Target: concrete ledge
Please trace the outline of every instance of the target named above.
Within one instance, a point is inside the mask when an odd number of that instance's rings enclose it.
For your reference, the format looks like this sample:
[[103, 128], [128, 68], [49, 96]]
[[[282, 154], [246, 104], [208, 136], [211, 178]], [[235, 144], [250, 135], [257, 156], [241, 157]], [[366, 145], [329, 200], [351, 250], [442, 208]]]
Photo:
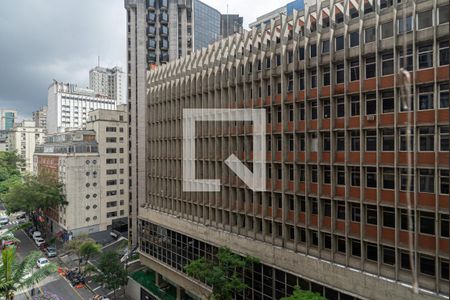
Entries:
[[[377, 276], [362, 272], [315, 258], [283, 248], [211, 227], [196, 223], [168, 214], [149, 209], [139, 209], [139, 218], [217, 246], [226, 246], [236, 253], [258, 257], [262, 263], [287, 271], [309, 280], [335, 289], [362, 299], [387, 300], [410, 300], [443, 299], [437, 295], [424, 293], [414, 294], [411, 288], [396, 282], [381, 278]], [[182, 277], [187, 280], [182, 274], [172, 271], [178, 277]], [[166, 275], [161, 271], [161, 275], [173, 278], [170, 273]], [[185, 285], [179, 284], [187, 289]]]

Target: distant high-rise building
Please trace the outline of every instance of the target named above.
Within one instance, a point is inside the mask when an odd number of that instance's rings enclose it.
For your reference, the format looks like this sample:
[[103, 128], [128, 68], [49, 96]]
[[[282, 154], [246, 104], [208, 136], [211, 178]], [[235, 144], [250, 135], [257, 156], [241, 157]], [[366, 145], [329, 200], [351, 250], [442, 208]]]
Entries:
[[9, 151], [9, 143], [8, 145], [9, 131], [7, 130], [0, 130], [0, 151]]
[[100, 96], [105, 97], [116, 100], [118, 104], [126, 104], [127, 100], [127, 82], [126, 73], [124, 73], [120, 67], [115, 67], [111, 69], [98, 66], [90, 70], [89, 75], [89, 88], [93, 90], [96, 94], [96, 96]]
[[[287, 16], [292, 16], [294, 9], [299, 11], [304, 10], [305, 4], [310, 5], [316, 4], [316, 0], [295, 0], [281, 7], [263, 15], [257, 18], [257, 20], [249, 24], [250, 29], [255, 27], [260, 28], [264, 24], [270, 24], [271, 20], [275, 20], [279, 19], [281, 13]], [[318, 2], [320, 5], [320, 0]]]
[[45, 128], [40, 128], [35, 126], [35, 122], [32, 120], [24, 120], [8, 132], [8, 151], [16, 152], [20, 156], [26, 161], [22, 169], [23, 170], [32, 173], [33, 171], [33, 156], [36, 146], [42, 144], [45, 139]]
[[193, 34], [194, 40], [194, 50], [200, 49], [206, 47], [210, 44], [216, 41], [221, 39], [221, 15], [219, 11], [204, 3], [198, 0], [193, 0], [193, 6], [194, 28]]
[[49, 86], [48, 93], [47, 130], [48, 133], [61, 132], [70, 129], [81, 129], [86, 127], [86, 123], [89, 112], [98, 109], [102, 109], [115, 110], [117, 101], [106, 97], [101, 97], [97, 96], [94, 90], [83, 88], [79, 88], [76, 84], [64, 83], [55, 81]]
[[9, 130], [13, 128], [17, 118], [17, 111], [13, 110], [4, 109], [0, 109], [0, 130]]
[[35, 126], [41, 128], [45, 128], [46, 130], [47, 124], [47, 106], [43, 106], [37, 111], [33, 112], [33, 119], [35, 122]]
[[243, 29], [243, 17], [241, 17], [237, 14], [225, 14], [221, 15], [221, 34], [222, 38], [223, 38], [227, 37], [236, 33], [242, 33]]

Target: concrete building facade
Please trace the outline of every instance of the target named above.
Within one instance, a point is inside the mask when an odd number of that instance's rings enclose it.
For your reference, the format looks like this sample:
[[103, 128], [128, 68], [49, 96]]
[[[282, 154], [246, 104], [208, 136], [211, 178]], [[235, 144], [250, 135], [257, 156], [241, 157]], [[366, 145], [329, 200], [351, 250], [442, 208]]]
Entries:
[[43, 106], [37, 111], [33, 112], [33, 121], [35, 121], [35, 126], [38, 127], [46, 129], [47, 127], [47, 106]]
[[25, 120], [20, 123], [16, 125], [13, 129], [8, 131], [8, 136], [7, 140], [8, 144], [8, 151], [15, 152], [22, 157], [25, 161], [22, 170], [33, 174], [34, 169], [33, 164], [33, 156], [36, 146], [43, 143], [45, 140], [45, 129], [41, 128], [35, 126], [35, 122], [31, 120]]
[[127, 103], [127, 82], [126, 73], [122, 71], [120, 67], [109, 68], [105, 68], [98, 66], [90, 70], [89, 75], [89, 88], [93, 90], [97, 96], [105, 97], [111, 99], [115, 99], [118, 105]]
[[[186, 276], [184, 267], [191, 259], [213, 257], [219, 247], [226, 246], [236, 253], [260, 259], [244, 277], [248, 287], [238, 299], [278, 299], [291, 294], [295, 285], [317, 292], [330, 299], [438, 299], [449, 295], [449, 162], [448, 158], [449, 90], [448, 1], [361, 1], [346, 0], [320, 3], [292, 13], [292, 17], [281, 14], [275, 22], [241, 35], [234, 35], [190, 56], [169, 63], [149, 73], [146, 125], [147, 195], [138, 199], [138, 242], [142, 262], [178, 287], [206, 299], [211, 288]], [[196, 128], [196, 163], [198, 179], [221, 179], [221, 192], [183, 192], [183, 108], [245, 108], [266, 109], [266, 129], [267, 191], [253, 192], [223, 162], [232, 153], [251, 168], [254, 152], [262, 149], [252, 149], [252, 124], [245, 122], [201, 122]], [[412, 85], [400, 80], [400, 67], [409, 71]], [[412, 286], [416, 282], [419, 289], [416, 294]]]
[[243, 33], [243, 17], [242, 17], [237, 14], [222, 14], [221, 17], [221, 38], [225, 38], [236, 33]]
[[17, 117], [17, 111], [13, 110], [4, 109], [0, 109], [0, 130], [9, 130], [13, 128], [15, 124]]
[[66, 130], [73, 130], [85, 128], [89, 111], [99, 109], [103, 109], [116, 110], [117, 100], [104, 97], [97, 97], [94, 91], [90, 89], [80, 88], [76, 84], [65, 83], [54, 81], [50, 86], [48, 90], [47, 132], [50, 133], [62, 132]]

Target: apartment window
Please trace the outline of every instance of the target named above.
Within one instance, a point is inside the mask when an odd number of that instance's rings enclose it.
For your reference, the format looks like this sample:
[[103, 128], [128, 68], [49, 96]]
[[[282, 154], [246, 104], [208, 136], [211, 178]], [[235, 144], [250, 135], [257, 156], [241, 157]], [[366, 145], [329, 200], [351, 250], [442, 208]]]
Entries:
[[406, 52], [402, 49], [399, 50], [399, 68], [403, 68], [409, 71], [412, 71], [413, 69], [413, 54], [412, 47], [410, 46], [408, 46]]
[[324, 133], [323, 136], [323, 151], [328, 152], [326, 151], [330, 151], [331, 145], [330, 134], [328, 133]]
[[353, 32], [350, 32], [349, 35], [349, 43], [350, 47], [355, 47], [359, 46], [359, 32], [357, 31]]
[[393, 129], [383, 129], [382, 134], [383, 132], [383, 151], [394, 151], [395, 138], [394, 131]]
[[391, 21], [385, 23], [380, 25], [381, 27], [381, 39], [384, 39], [389, 38], [393, 36], [393, 22]]
[[281, 56], [282, 55], [278, 54], [276, 56], [276, 65], [279, 66], [281, 65]]
[[366, 205], [366, 223], [368, 224], [377, 225], [377, 207], [374, 205]]
[[305, 78], [304, 73], [303, 71], [299, 73], [299, 90], [304, 90], [305, 88]]
[[432, 9], [428, 11], [420, 12], [417, 13], [417, 29], [419, 30], [424, 29], [430, 27], [432, 27], [433, 23]]
[[358, 131], [352, 131], [351, 134], [351, 151], [360, 151], [360, 135]]
[[365, 43], [367, 43], [375, 41], [376, 37], [375, 27], [368, 27], [370, 28], [366, 28], [364, 32], [365, 39]]
[[267, 96], [271, 96], [271, 85], [269, 84], [267, 84], [266, 89]]
[[449, 7], [448, 5], [438, 6], [438, 18], [439, 24], [443, 24], [448, 22], [449, 20]]
[[336, 23], [339, 24], [344, 22], [344, 16], [342, 12], [338, 10], [337, 12], [336, 10], [335, 19]]
[[351, 116], [356, 116], [360, 115], [360, 101], [359, 96], [352, 96], [350, 97], [351, 109]]
[[440, 236], [448, 238], [449, 236], [449, 215], [447, 214], [440, 214]]
[[316, 70], [312, 70], [310, 73], [311, 88], [316, 88], [317, 86], [317, 72]]
[[432, 85], [429, 85], [425, 86], [419, 86], [418, 91], [419, 110], [425, 110], [432, 109], [434, 108], [433, 97], [433, 87]]
[[361, 257], [361, 245], [360, 241], [352, 239], [351, 240], [351, 254], [352, 256]]
[[409, 135], [410, 141], [410, 151], [413, 151], [414, 149], [414, 132], [412, 128], [410, 134], [407, 133], [407, 128], [400, 128], [399, 131], [400, 131], [399, 136], [400, 134], [399, 139], [400, 139], [399, 144], [400, 151], [407, 151], [407, 141]]
[[330, 68], [328, 67], [324, 67], [323, 72], [323, 86], [329, 86], [330, 84]]
[[449, 42], [447, 41], [443, 41], [439, 43], [439, 64], [440, 66], [449, 64]]
[[420, 192], [429, 193], [434, 193], [434, 170], [432, 169], [419, 169], [419, 190]]
[[393, 74], [394, 70], [394, 56], [392, 52], [384, 54], [381, 55], [382, 70], [382, 74], [383, 76]]
[[336, 117], [339, 118], [344, 117], [345, 115], [345, 102], [343, 97], [341, 97], [336, 99]]
[[329, 234], [324, 234], [324, 249], [331, 249], [332, 247], [331, 235]]
[[435, 276], [435, 258], [430, 256], [425, 256], [427, 255], [420, 254], [420, 259], [419, 257], [420, 265], [420, 273], [427, 275], [434, 276]]
[[344, 36], [342, 35], [340, 36], [336, 36], [335, 39], [335, 45], [336, 51], [343, 50], [344, 48]]
[[388, 227], [395, 228], [395, 209], [390, 207], [382, 207], [383, 221], [383, 225], [384, 227]]
[[377, 172], [375, 167], [367, 167], [366, 170], [366, 187], [371, 188], [376, 188], [377, 186]]
[[313, 198], [310, 198], [310, 202], [311, 212], [312, 214], [317, 215], [318, 213], [318, 204], [317, 199]]
[[357, 203], [351, 203], [351, 220], [354, 222], [360, 222], [361, 218], [361, 216], [360, 205]]
[[277, 123], [282, 123], [282, 110], [280, 106], [278, 106], [273, 109], [275, 109], [276, 119]]
[[311, 245], [314, 246], [318, 246], [318, 235], [317, 231], [310, 231], [311, 241]]
[[299, 119], [301, 120], [305, 120], [305, 103], [303, 102], [302, 101], [299, 105]]
[[382, 109], [383, 113], [390, 113], [394, 112], [395, 108], [394, 93], [395, 92], [389, 91], [385, 92], [382, 92]]
[[266, 69], [268, 69], [272, 66], [271, 65], [270, 57], [266, 57], [265, 62], [266, 60], [266, 64], [264, 65], [266, 65]]
[[106, 127], [106, 132], [116, 132], [116, 127]]
[[310, 116], [312, 120], [318, 119], [317, 118], [317, 101], [311, 101], [310, 104], [311, 105], [310, 108], [311, 108], [310, 112]]
[[328, 100], [324, 100], [323, 103], [323, 118], [325, 119], [329, 119], [331, 116], [331, 110], [330, 101]]
[[323, 202], [324, 216], [329, 217], [331, 217], [331, 201], [329, 200], [324, 200]]
[[355, 61], [351, 61], [350, 64], [350, 77], [351, 81], [354, 81], [359, 80], [359, 61], [357, 60]]
[[115, 211], [113, 212], [108, 212], [107, 214], [107, 218], [117, 217], [115, 216], [117, 216], [117, 212]]
[[383, 171], [383, 189], [389, 189], [393, 190], [395, 187], [395, 178], [394, 169], [390, 168], [384, 168]]
[[117, 159], [106, 159], [106, 164], [116, 164], [117, 163]]
[[324, 166], [323, 169], [324, 178], [323, 180], [325, 184], [330, 184], [331, 182], [331, 170], [330, 166]]
[[[403, 168], [401, 169], [400, 170], [400, 190], [403, 191], [407, 191], [408, 179], [408, 169]], [[414, 191], [414, 175], [412, 174], [410, 174], [410, 191]]]
[[300, 151], [305, 151], [305, 136], [303, 133], [299, 135], [299, 142], [300, 146], [299, 144]]
[[300, 165], [298, 169], [299, 171], [299, 180], [300, 182], [304, 182], [305, 180], [305, 165]]
[[366, 94], [365, 98], [366, 100], [366, 115], [371, 115], [376, 114], [377, 108], [376, 94], [372, 93], [368, 93], [370, 94]]
[[440, 260], [440, 270], [441, 278], [448, 281], [449, 279], [449, 260], [441, 259]]
[[329, 40], [325, 40], [323, 41], [322, 42], [322, 54], [325, 54], [330, 52], [330, 42]]
[[366, 247], [367, 255], [367, 259], [369, 260], [376, 261], [374, 262], [378, 261], [378, 248], [376, 244], [368, 243], [367, 243]]
[[346, 252], [346, 245], [345, 238], [339, 237], [337, 239], [337, 251], [345, 254]]
[[311, 182], [316, 183], [318, 182], [318, 177], [317, 166], [311, 166]]
[[345, 82], [344, 81], [344, 65], [343, 63], [341, 64], [337, 64], [336, 67], [336, 82], [337, 84]]
[[112, 154], [117, 152], [117, 149], [115, 148], [106, 148], [106, 153], [108, 154]]
[[439, 108], [448, 108], [449, 106], [449, 87], [448, 83], [443, 83], [439, 85]]
[[106, 170], [106, 172], [107, 175], [112, 175], [117, 174], [117, 170], [115, 169], [110, 169]]
[[345, 136], [344, 132], [337, 132], [336, 137], [336, 145], [337, 151], [345, 151]]
[[322, 23], [322, 27], [324, 28], [328, 28], [330, 25], [330, 18], [326, 16], [323, 16]]
[[[397, 18], [397, 23], [398, 27], [397, 28], [398, 34], [403, 34], [403, 33], [412, 31], [413, 25], [412, 19], [413, 21], [413, 19], [411, 15], [407, 16], [406, 17], [406, 21], [405, 23], [405, 19], [402, 15], [398, 20]], [[405, 24], [406, 22], [406, 26]]]
[[360, 186], [360, 171], [359, 167], [351, 167], [351, 186], [358, 187]]
[[346, 174], [345, 176], [345, 171], [344, 167], [338, 167], [336, 168], [337, 180], [337, 185], [345, 185], [345, 180]]
[[302, 60], [304, 60], [305, 56], [304, 58], [305, 50], [304, 52], [304, 47], [300, 47], [298, 53], [299, 58], [300, 62]]
[[311, 44], [310, 47], [310, 57], [313, 58], [317, 56], [317, 48], [316, 44]]
[[435, 214], [434, 213], [421, 211], [420, 214], [420, 232], [426, 234], [430, 234], [434, 235], [435, 233], [435, 226], [434, 222], [435, 218]]
[[433, 49], [432, 44], [426, 44], [428, 45], [420, 46], [418, 49], [418, 61], [419, 69], [429, 68], [433, 67]]
[[434, 138], [435, 132], [434, 127], [422, 127], [420, 128], [419, 129], [419, 151], [434, 151]]
[[440, 183], [440, 194], [449, 194], [449, 170], [440, 170], [440, 177], [439, 175]]
[[289, 135], [288, 144], [288, 148], [290, 152], [293, 152], [294, 150], [294, 139], [293, 135]]
[[410, 270], [411, 268], [410, 262], [410, 258], [409, 253], [402, 251], [400, 255], [401, 263], [401, 268], [406, 270]]
[[288, 168], [289, 174], [289, 180], [292, 181], [294, 180], [294, 168], [291, 164]]
[[391, 247], [385, 246], [383, 246], [383, 263], [389, 265], [395, 265], [395, 249]]
[[345, 220], [345, 202], [341, 201], [337, 201], [336, 204], [336, 218], [338, 219]]
[[[400, 218], [400, 226], [401, 230], [402, 230], [409, 231], [408, 212], [406, 209], [401, 209]], [[414, 221], [414, 213], [412, 210], [411, 215], [411, 224], [413, 229], [415, 228]]]
[[377, 134], [376, 130], [367, 130], [366, 133], [366, 151], [376, 151], [377, 149]]
[[366, 79], [372, 78], [376, 76], [376, 61], [375, 57], [369, 57], [367, 58], [366, 59], [366, 65], [365, 69]]

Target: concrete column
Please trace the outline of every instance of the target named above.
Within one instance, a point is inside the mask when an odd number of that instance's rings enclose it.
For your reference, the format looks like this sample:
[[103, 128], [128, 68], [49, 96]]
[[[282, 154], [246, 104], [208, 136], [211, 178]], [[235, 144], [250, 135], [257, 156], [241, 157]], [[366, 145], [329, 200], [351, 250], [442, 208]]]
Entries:
[[179, 286], [177, 288], [177, 292], [176, 299], [179, 300], [185, 299], [185, 289]]
[[155, 275], [155, 285], [159, 287], [160, 285], [161, 279], [161, 275], [159, 273], [155, 273], [156, 277]]

